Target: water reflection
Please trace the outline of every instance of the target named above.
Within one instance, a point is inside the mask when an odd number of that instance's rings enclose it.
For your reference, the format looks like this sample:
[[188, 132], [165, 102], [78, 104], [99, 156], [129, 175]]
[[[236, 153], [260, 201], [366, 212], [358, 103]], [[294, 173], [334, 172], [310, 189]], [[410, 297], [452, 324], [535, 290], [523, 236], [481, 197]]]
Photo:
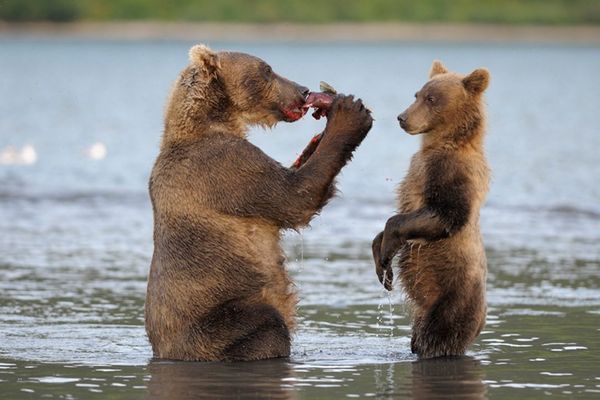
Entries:
[[147, 399], [183, 400], [188, 399], [261, 399], [265, 398], [274, 399], [293, 399], [297, 397], [291, 386], [284, 382], [293, 377], [293, 371], [286, 359], [275, 359], [262, 361], [242, 363], [219, 363], [177, 362], [158, 360], [152, 360], [148, 366], [150, 377]]
[[434, 399], [438, 398], [443, 399], [451, 398], [474, 399], [485, 399], [487, 393], [486, 386], [483, 380], [485, 375], [479, 361], [470, 357], [458, 357], [456, 358], [440, 358], [424, 360], [420, 360], [412, 363], [412, 394], [414, 399]]
[[409, 396], [416, 399], [444, 399], [448, 398], [479, 399], [487, 398], [487, 387], [484, 379], [485, 375], [479, 361], [470, 356], [444, 359], [420, 360], [415, 362], [348, 366], [335, 365], [291, 364], [286, 359], [270, 360], [247, 363], [197, 363], [154, 360], [147, 366], [150, 376], [147, 399], [168, 399], [179, 400], [203, 398], [236, 399], [293, 399], [322, 394], [323, 388], [327, 388], [332, 397], [375, 397], [385, 399], [393, 399]]

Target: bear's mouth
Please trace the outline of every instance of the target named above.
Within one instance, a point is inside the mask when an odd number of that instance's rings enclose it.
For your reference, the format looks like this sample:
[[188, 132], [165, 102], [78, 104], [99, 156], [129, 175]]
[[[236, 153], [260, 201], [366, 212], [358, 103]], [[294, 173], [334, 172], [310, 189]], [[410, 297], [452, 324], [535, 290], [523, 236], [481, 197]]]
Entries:
[[405, 129], [405, 132], [410, 135], [413, 136], [424, 134], [428, 133], [428, 130], [424, 129], [408, 130]]
[[414, 129], [406, 123], [400, 122], [400, 127], [408, 134], [413, 136], [422, 133], [419, 129]]
[[294, 106], [287, 108], [283, 108], [282, 107], [281, 112], [283, 115], [283, 120], [286, 122], [293, 122], [298, 120], [304, 116], [306, 114], [307, 110], [301, 105], [299, 105], [294, 107]]
[[426, 126], [422, 126], [414, 127], [416, 126], [410, 124], [407, 120], [400, 120], [399, 123], [400, 126], [407, 134], [412, 135], [417, 135], [427, 133], [430, 129]]

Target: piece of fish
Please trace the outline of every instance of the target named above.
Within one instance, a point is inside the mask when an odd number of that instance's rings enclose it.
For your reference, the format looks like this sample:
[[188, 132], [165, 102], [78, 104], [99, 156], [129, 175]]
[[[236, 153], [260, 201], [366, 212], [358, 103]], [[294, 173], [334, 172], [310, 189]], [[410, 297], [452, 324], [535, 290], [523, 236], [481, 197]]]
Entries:
[[303, 108], [306, 112], [310, 108], [314, 108], [315, 110], [312, 115], [315, 119], [319, 119], [324, 116], [326, 116], [335, 96], [337, 95], [337, 92], [332, 86], [325, 82], [321, 81], [320, 84], [320, 88], [321, 92], [311, 92], [307, 97]]

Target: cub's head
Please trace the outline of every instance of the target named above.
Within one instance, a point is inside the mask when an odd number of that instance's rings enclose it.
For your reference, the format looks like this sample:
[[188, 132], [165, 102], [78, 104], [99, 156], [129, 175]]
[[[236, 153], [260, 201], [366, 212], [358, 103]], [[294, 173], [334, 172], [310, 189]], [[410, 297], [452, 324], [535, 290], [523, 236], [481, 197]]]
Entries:
[[479, 126], [483, 117], [482, 94], [489, 84], [489, 72], [485, 69], [477, 69], [466, 76], [451, 72], [439, 61], [434, 61], [430, 73], [430, 79], [415, 95], [416, 101], [397, 117], [401, 126], [408, 134], [417, 134], [422, 133], [451, 135], [455, 134], [466, 135]]
[[302, 108], [309, 93], [309, 89], [276, 74], [268, 64], [259, 58], [247, 54], [234, 52], [214, 52], [205, 45], [195, 45], [189, 51], [190, 64], [182, 72], [174, 87], [167, 109], [166, 122], [168, 131], [169, 127], [190, 130], [206, 129], [210, 126], [221, 124], [243, 131], [250, 125], [272, 126], [281, 121], [291, 122], [301, 118], [305, 112]]

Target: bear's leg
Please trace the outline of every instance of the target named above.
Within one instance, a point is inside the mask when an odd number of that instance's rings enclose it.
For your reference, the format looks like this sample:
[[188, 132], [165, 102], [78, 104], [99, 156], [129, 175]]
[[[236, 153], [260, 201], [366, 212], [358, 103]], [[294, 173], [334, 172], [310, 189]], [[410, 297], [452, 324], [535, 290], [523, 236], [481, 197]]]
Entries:
[[282, 316], [275, 308], [267, 304], [255, 304], [236, 301], [231, 301], [217, 308], [203, 321], [201, 330], [215, 336], [228, 343], [221, 352], [220, 359], [230, 361], [256, 360], [289, 356], [291, 344], [290, 334]]
[[232, 361], [257, 360], [270, 358], [287, 357], [290, 355], [291, 340], [289, 332], [282, 320], [280, 321], [273, 320], [271, 324], [265, 324], [260, 327], [254, 332], [247, 335], [234, 343], [224, 351], [225, 360]]
[[[430, 358], [448, 356], [455, 356], [464, 354], [466, 347], [462, 342], [459, 331], [463, 330], [465, 327], [459, 327], [448, 318], [448, 313], [442, 312], [438, 309], [433, 309], [422, 318], [415, 319], [412, 330], [411, 347], [411, 351], [416, 354], [421, 358]], [[452, 307], [452, 305], [446, 305]]]
[[425, 315], [416, 317], [413, 324], [413, 333], [411, 341], [411, 351], [423, 358], [429, 358], [447, 356], [456, 356], [463, 355], [468, 347], [476, 337], [481, 323], [481, 313], [485, 306], [479, 294], [475, 292], [470, 297], [462, 298], [456, 293], [445, 294], [439, 298]]

